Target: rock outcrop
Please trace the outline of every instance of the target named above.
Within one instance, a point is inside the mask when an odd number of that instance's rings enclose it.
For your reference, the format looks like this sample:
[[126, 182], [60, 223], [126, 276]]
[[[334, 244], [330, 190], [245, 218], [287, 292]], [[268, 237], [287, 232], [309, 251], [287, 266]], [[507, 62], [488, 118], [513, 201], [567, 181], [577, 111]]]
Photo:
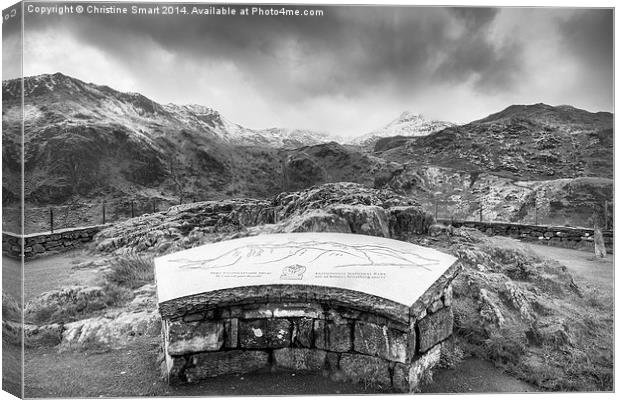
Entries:
[[266, 233], [316, 231], [354, 233], [385, 237], [404, 238], [426, 233], [433, 221], [432, 217], [416, 207], [416, 202], [386, 189], [371, 189], [358, 184], [345, 182], [318, 186], [299, 192], [282, 193], [270, 201], [247, 199], [228, 200], [217, 202], [203, 202], [173, 207], [166, 211], [129, 220], [99, 232], [91, 246], [96, 253], [119, 254], [136, 251], [151, 251], [159, 255], [197, 246], [205, 243], [238, 237]]

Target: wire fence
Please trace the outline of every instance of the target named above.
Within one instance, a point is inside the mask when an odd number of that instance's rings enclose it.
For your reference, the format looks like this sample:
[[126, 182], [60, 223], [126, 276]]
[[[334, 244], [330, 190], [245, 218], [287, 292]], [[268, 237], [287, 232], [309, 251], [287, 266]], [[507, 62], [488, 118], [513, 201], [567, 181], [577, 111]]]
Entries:
[[[592, 228], [596, 225], [603, 229], [613, 229], [613, 201], [604, 201], [545, 202], [515, 206], [509, 202], [493, 203], [478, 200], [464, 201], [455, 201], [440, 199], [423, 201], [422, 207], [425, 211], [440, 220], [495, 222]], [[60, 206], [34, 207], [26, 207], [24, 225], [25, 233], [53, 232], [64, 229], [120, 222], [132, 218], [165, 210], [174, 205], [180, 204], [169, 201], [150, 199], [119, 199], [112, 201], [82, 203], [78, 202]], [[3, 207], [3, 231], [18, 233], [21, 229], [21, 209], [17, 207]], [[194, 202], [190, 197], [187, 202]]]
[[[120, 222], [132, 218], [165, 210], [178, 203], [159, 200], [120, 199], [120, 200], [101, 202], [79, 203], [78, 202], [60, 206], [34, 207], [26, 206], [24, 214], [24, 228], [25, 234], [48, 232], [52, 233], [64, 229]], [[20, 207], [3, 207], [3, 231], [20, 232], [22, 222], [21, 211]]]

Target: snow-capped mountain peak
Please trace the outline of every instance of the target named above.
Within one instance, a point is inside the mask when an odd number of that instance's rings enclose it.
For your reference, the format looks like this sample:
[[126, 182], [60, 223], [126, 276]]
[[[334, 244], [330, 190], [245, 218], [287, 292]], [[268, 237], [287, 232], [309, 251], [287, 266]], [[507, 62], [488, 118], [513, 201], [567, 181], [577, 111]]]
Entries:
[[409, 111], [405, 111], [398, 117], [383, 127], [356, 138], [351, 141], [354, 144], [365, 145], [373, 145], [379, 138], [397, 136], [407, 136], [411, 137], [426, 136], [446, 128], [455, 125], [451, 123], [442, 121], [427, 120], [422, 114], [417, 114]]

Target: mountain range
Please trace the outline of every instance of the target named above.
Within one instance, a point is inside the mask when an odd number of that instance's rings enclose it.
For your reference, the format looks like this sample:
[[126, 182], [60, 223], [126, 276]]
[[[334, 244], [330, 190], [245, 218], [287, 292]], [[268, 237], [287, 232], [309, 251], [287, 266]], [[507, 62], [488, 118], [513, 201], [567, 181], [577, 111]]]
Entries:
[[[583, 209], [578, 213], [582, 221], [603, 198], [611, 197], [613, 170], [613, 114], [604, 112], [592, 113], [569, 106], [515, 105], [485, 118], [462, 125], [426, 120], [422, 116], [407, 112], [385, 126], [348, 141], [330, 134], [301, 129], [251, 129], [229, 121], [216, 110], [198, 105], [159, 104], [138, 93], [125, 93], [57, 73], [24, 78], [24, 144], [25, 198], [29, 205], [66, 204], [77, 201], [111, 200], [120, 198], [157, 199], [171, 204], [183, 201], [220, 199], [232, 197], [264, 197], [325, 182], [351, 181], [378, 188], [388, 187], [430, 204], [438, 199], [458, 205], [466, 215], [483, 203], [490, 218], [521, 220], [531, 217], [532, 196], [557, 215], [557, 222], [575, 217], [573, 199], [562, 204], [562, 199], [576, 196]], [[3, 81], [3, 201], [5, 205], [18, 202], [20, 197], [21, 80]], [[540, 194], [541, 190], [563, 194], [556, 201]]]

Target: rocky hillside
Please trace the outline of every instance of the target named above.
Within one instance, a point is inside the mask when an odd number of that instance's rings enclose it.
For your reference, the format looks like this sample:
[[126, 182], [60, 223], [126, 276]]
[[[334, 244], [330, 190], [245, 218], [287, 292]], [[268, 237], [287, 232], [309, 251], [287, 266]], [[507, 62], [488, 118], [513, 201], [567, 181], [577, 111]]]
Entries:
[[[164, 205], [239, 197], [266, 198], [282, 192], [298, 190], [329, 182], [355, 182], [370, 188], [390, 188], [401, 194], [414, 197], [428, 210], [433, 210], [437, 202], [440, 217], [478, 218], [481, 205], [485, 219], [533, 223], [537, 220], [545, 223], [589, 226], [588, 220], [595, 212], [602, 217], [604, 202], [612, 199], [613, 134], [611, 113], [591, 113], [568, 106], [553, 107], [542, 104], [509, 107], [500, 112], [462, 126], [427, 120], [417, 114], [405, 113], [384, 128], [364, 136], [355, 144], [339, 144], [326, 134], [303, 130], [279, 128], [252, 130], [231, 122], [213, 109], [196, 105], [159, 104], [139, 94], [119, 92], [108, 87], [91, 84], [60, 74], [30, 77], [24, 80], [25, 150], [25, 192], [27, 204], [32, 207], [52, 205], [93, 205], [82, 209], [99, 209], [102, 200], [106, 200], [110, 208], [128, 214], [128, 200], [150, 204], [151, 200]], [[20, 195], [20, 81], [3, 81], [3, 200], [5, 205], [18, 204]], [[48, 226], [45, 215], [42, 221], [26, 221], [28, 226]], [[100, 214], [79, 216], [82, 221], [100, 220]], [[6, 212], [5, 224], [18, 223]]]
[[[105, 86], [91, 84], [60, 74], [26, 77], [24, 84], [26, 200], [32, 204], [60, 204], [76, 198], [127, 197], [173, 199], [177, 202], [191, 195], [201, 198], [220, 198], [235, 195], [264, 196], [278, 192], [282, 188], [271, 181], [280, 166], [278, 151], [324, 142], [328, 135], [305, 130], [283, 129], [252, 130], [226, 120], [219, 112], [209, 108], [195, 105], [179, 106], [171, 104], [161, 105], [137, 93], [122, 93]], [[20, 80], [3, 81], [3, 125], [5, 177], [4, 196], [5, 204], [18, 201], [20, 186], [11, 184], [19, 178], [19, 148], [21, 113]]]
[[[91, 84], [60, 74], [26, 78], [24, 82], [26, 128], [25, 145], [25, 192], [27, 202], [33, 206], [53, 204], [59, 205], [106, 200], [112, 209], [119, 199], [156, 200], [162, 204], [229, 198], [235, 196], [265, 197], [289, 190], [295, 190], [327, 182], [351, 181], [374, 187], [376, 176], [389, 175], [390, 166], [385, 161], [359, 152], [355, 146], [342, 145], [330, 140], [332, 136], [305, 130], [277, 128], [258, 131], [248, 129], [227, 120], [213, 109], [197, 105], [161, 105], [137, 93], [122, 93], [105, 86]], [[3, 82], [5, 188], [5, 205], [19, 201], [20, 80]]]
[[424, 137], [406, 139], [400, 138], [386, 139], [377, 143], [375, 150], [376, 155], [391, 161], [448, 167], [470, 172], [485, 172], [504, 177], [525, 180], [542, 180], [562, 178], [589, 177], [613, 178], [613, 115], [605, 112], [593, 113], [567, 106], [554, 107], [543, 104], [535, 104], [527, 106], [512, 106], [489, 117], [460, 126], [450, 127]]
[[427, 120], [422, 114], [417, 114], [410, 112], [403, 112], [400, 116], [383, 127], [353, 139], [351, 143], [365, 147], [372, 148], [378, 140], [382, 138], [399, 136], [406, 137], [414, 137], [425, 136], [455, 125], [451, 123], [442, 121]]
[[353, 183], [336, 183], [317, 186], [298, 192], [286, 192], [267, 200], [244, 199], [204, 202], [175, 206], [166, 211], [128, 220], [118, 224], [99, 233], [92, 247], [96, 253], [113, 254], [123, 254], [134, 251], [148, 251], [158, 254], [165, 254], [209, 242], [247, 235], [267, 233], [322, 231], [365, 234], [375, 236], [406, 238], [412, 235], [425, 233], [433, 221], [431, 216], [421, 210], [415, 201], [399, 195], [390, 190], [369, 189], [362, 185]]
[[605, 204], [607, 204], [608, 227], [613, 225], [613, 180], [608, 178], [588, 177], [568, 178], [544, 180], [525, 180], [508, 178], [485, 172], [472, 172], [451, 168], [432, 166], [418, 166], [414, 162], [402, 165], [394, 163], [391, 175], [385, 175], [386, 181], [376, 181], [399, 192], [414, 197], [428, 210], [434, 213], [436, 208], [438, 218], [472, 219], [478, 220], [481, 207], [484, 221], [499, 221], [520, 223], [590, 227], [593, 225], [592, 215], [597, 214], [599, 224], [604, 225]]

